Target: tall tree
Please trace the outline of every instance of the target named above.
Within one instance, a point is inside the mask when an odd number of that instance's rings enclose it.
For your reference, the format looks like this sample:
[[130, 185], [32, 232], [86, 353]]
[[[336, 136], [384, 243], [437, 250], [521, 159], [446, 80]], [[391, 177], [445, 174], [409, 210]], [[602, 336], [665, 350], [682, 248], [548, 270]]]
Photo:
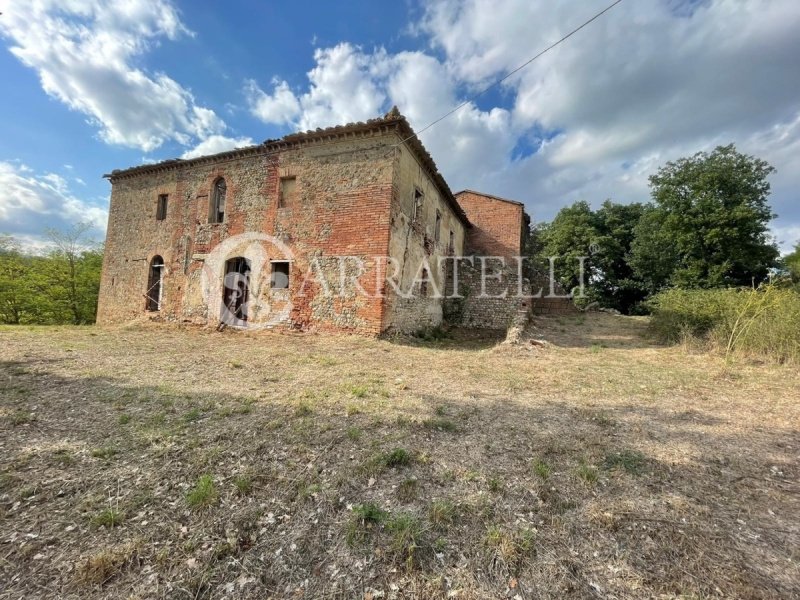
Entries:
[[768, 176], [775, 171], [766, 161], [737, 152], [735, 145], [719, 146], [711, 153], [702, 152], [667, 164], [649, 179], [655, 206], [644, 213], [636, 230], [631, 255], [631, 264], [637, 276], [646, 282], [651, 292], [667, 285], [687, 287], [709, 287], [731, 285], [747, 285], [764, 280], [778, 257], [778, 250], [769, 237], [768, 224], [774, 216], [768, 203], [770, 188]]
[[91, 307], [96, 306], [93, 302], [87, 303], [86, 293], [94, 294], [94, 283], [91, 279], [87, 280], [86, 265], [87, 252], [90, 252], [93, 244], [86, 236], [91, 227], [90, 223], [77, 223], [69, 231], [48, 230], [47, 234], [54, 247], [50, 255], [52, 280], [54, 297], [68, 314], [73, 324], [82, 324], [94, 321], [95, 315]]
[[556, 257], [555, 273], [559, 282], [565, 289], [572, 289], [580, 283], [580, 257], [584, 257], [584, 281], [589, 301], [595, 301], [601, 305], [628, 313], [646, 296], [644, 283], [637, 279], [628, 262], [634, 231], [646, 208], [641, 204], [617, 204], [607, 199], [598, 211], [593, 211], [587, 203], [582, 201], [561, 209], [552, 222], [540, 228], [541, 242], [539, 252], [545, 257]]
[[645, 299], [647, 292], [645, 284], [634, 272], [629, 262], [631, 249], [635, 235], [635, 230], [646, 209], [642, 203], [620, 204], [606, 200], [596, 214], [598, 233], [591, 259], [600, 275], [598, 281], [594, 283], [599, 302], [604, 306], [617, 309], [626, 314], [635, 310], [637, 305]]
[[579, 286], [581, 279], [581, 257], [584, 257], [583, 266], [583, 283], [588, 284], [596, 279], [598, 273], [594, 262], [585, 258], [591, 254], [592, 246], [599, 236], [599, 231], [597, 217], [586, 201], [579, 201], [560, 210], [552, 222], [541, 226], [539, 231], [541, 251], [545, 259], [553, 257], [555, 278], [565, 290], [570, 291]]

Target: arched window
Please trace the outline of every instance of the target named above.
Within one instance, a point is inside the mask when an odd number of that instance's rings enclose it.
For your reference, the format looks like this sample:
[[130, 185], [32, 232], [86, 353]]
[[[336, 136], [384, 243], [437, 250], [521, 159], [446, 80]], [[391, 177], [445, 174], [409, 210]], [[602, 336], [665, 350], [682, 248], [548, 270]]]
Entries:
[[148, 282], [148, 286], [146, 294], [146, 310], [151, 311], [159, 311], [161, 307], [163, 282], [164, 262], [162, 256], [154, 256], [150, 263]]
[[222, 223], [224, 219], [226, 196], [227, 188], [225, 180], [223, 178], [219, 178], [214, 182], [211, 195], [209, 221], [211, 223]]

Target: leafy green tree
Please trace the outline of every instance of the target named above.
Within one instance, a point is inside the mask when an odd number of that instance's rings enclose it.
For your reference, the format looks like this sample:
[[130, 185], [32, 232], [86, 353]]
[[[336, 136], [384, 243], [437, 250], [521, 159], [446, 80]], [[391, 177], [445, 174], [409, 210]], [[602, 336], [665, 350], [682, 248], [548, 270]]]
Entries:
[[81, 228], [76, 228], [69, 232], [57, 234], [60, 241], [47, 256], [37, 256], [24, 253], [17, 242], [9, 236], [0, 236], [0, 322], [8, 324], [38, 324], [91, 323], [95, 318], [102, 260], [102, 249], [81, 245], [81, 237], [85, 230], [76, 237]]
[[47, 234], [54, 246], [54, 250], [49, 255], [50, 261], [51, 291], [53, 299], [67, 317], [60, 317], [75, 324], [91, 323], [95, 320], [97, 292], [99, 288], [99, 267], [98, 252], [90, 250], [91, 242], [86, 240], [86, 235], [91, 226], [87, 223], [78, 223], [69, 231], [48, 230]]
[[0, 237], [0, 319], [7, 324], [20, 324], [26, 310], [25, 303], [26, 296], [23, 290], [26, 269], [23, 260], [15, 240], [9, 236], [4, 235]]
[[650, 178], [654, 206], [644, 212], [635, 233], [630, 262], [636, 276], [645, 282], [650, 293], [668, 285], [683, 287], [712, 287], [732, 285], [747, 285], [765, 280], [770, 268], [776, 264], [778, 250], [769, 237], [768, 224], [774, 216], [767, 202], [770, 191], [768, 176], [775, 171], [766, 161], [737, 152], [733, 144], [719, 147], [710, 153], [703, 152], [667, 164]]
[[598, 211], [592, 211], [588, 203], [582, 201], [561, 209], [552, 222], [541, 227], [540, 232], [541, 242], [538, 251], [542, 257], [557, 257], [554, 270], [559, 283], [568, 291], [579, 285], [581, 264], [580, 257], [584, 257], [584, 280], [588, 300], [597, 302], [601, 305], [628, 313], [647, 296], [645, 285], [635, 275], [628, 262], [634, 231], [645, 209], [644, 205], [637, 203], [625, 205], [606, 200]]
[[586, 201], [579, 201], [560, 210], [552, 222], [540, 227], [540, 245], [542, 257], [545, 259], [543, 268], [549, 269], [546, 259], [554, 257], [554, 272], [557, 280], [565, 290], [570, 291], [579, 286], [581, 281], [581, 257], [584, 257], [583, 268], [583, 280], [585, 284], [595, 281], [599, 274], [593, 261], [585, 258], [590, 255], [592, 246], [600, 235], [597, 217]]
[[598, 280], [593, 283], [594, 293], [601, 305], [618, 310], [626, 314], [636, 311], [636, 307], [647, 297], [647, 289], [644, 283], [634, 272], [630, 264], [630, 254], [635, 235], [635, 230], [646, 208], [642, 203], [620, 204], [607, 200], [596, 212], [598, 235], [594, 244], [591, 260], [599, 275]]
[[800, 283], [800, 241], [795, 246], [794, 250], [783, 258], [783, 263], [789, 275], [794, 283]]

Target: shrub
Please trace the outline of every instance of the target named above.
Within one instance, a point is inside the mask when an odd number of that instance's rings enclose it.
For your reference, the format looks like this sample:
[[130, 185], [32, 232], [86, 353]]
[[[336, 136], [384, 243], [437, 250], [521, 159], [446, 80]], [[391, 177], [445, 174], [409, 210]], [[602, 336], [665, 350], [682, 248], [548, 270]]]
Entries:
[[700, 338], [711, 347], [725, 354], [727, 359], [737, 355], [762, 356], [781, 363], [800, 363], [800, 293], [795, 290], [766, 284], [757, 289], [667, 290], [656, 295], [650, 302], [653, 313], [650, 329], [663, 341], [672, 343], [688, 338]]

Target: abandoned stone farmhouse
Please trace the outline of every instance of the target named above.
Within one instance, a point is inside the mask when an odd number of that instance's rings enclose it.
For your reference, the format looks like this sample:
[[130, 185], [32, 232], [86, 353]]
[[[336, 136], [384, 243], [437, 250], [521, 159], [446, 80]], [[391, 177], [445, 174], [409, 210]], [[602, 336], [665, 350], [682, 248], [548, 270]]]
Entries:
[[[142, 317], [215, 326], [221, 322], [246, 327], [266, 326], [321, 331], [346, 331], [374, 335], [389, 331], [413, 331], [438, 324], [447, 317], [469, 327], [505, 328], [520, 311], [529, 310], [528, 301], [515, 296], [513, 289], [524, 284], [512, 259], [521, 253], [529, 221], [521, 203], [467, 190], [454, 195], [405, 118], [395, 108], [380, 119], [289, 135], [257, 145], [208, 156], [139, 166], [105, 175], [113, 184], [98, 310], [100, 324], [125, 323]], [[487, 265], [465, 259], [474, 256], [505, 256], [508, 266]], [[505, 297], [491, 292], [501, 283], [513, 290]]]

